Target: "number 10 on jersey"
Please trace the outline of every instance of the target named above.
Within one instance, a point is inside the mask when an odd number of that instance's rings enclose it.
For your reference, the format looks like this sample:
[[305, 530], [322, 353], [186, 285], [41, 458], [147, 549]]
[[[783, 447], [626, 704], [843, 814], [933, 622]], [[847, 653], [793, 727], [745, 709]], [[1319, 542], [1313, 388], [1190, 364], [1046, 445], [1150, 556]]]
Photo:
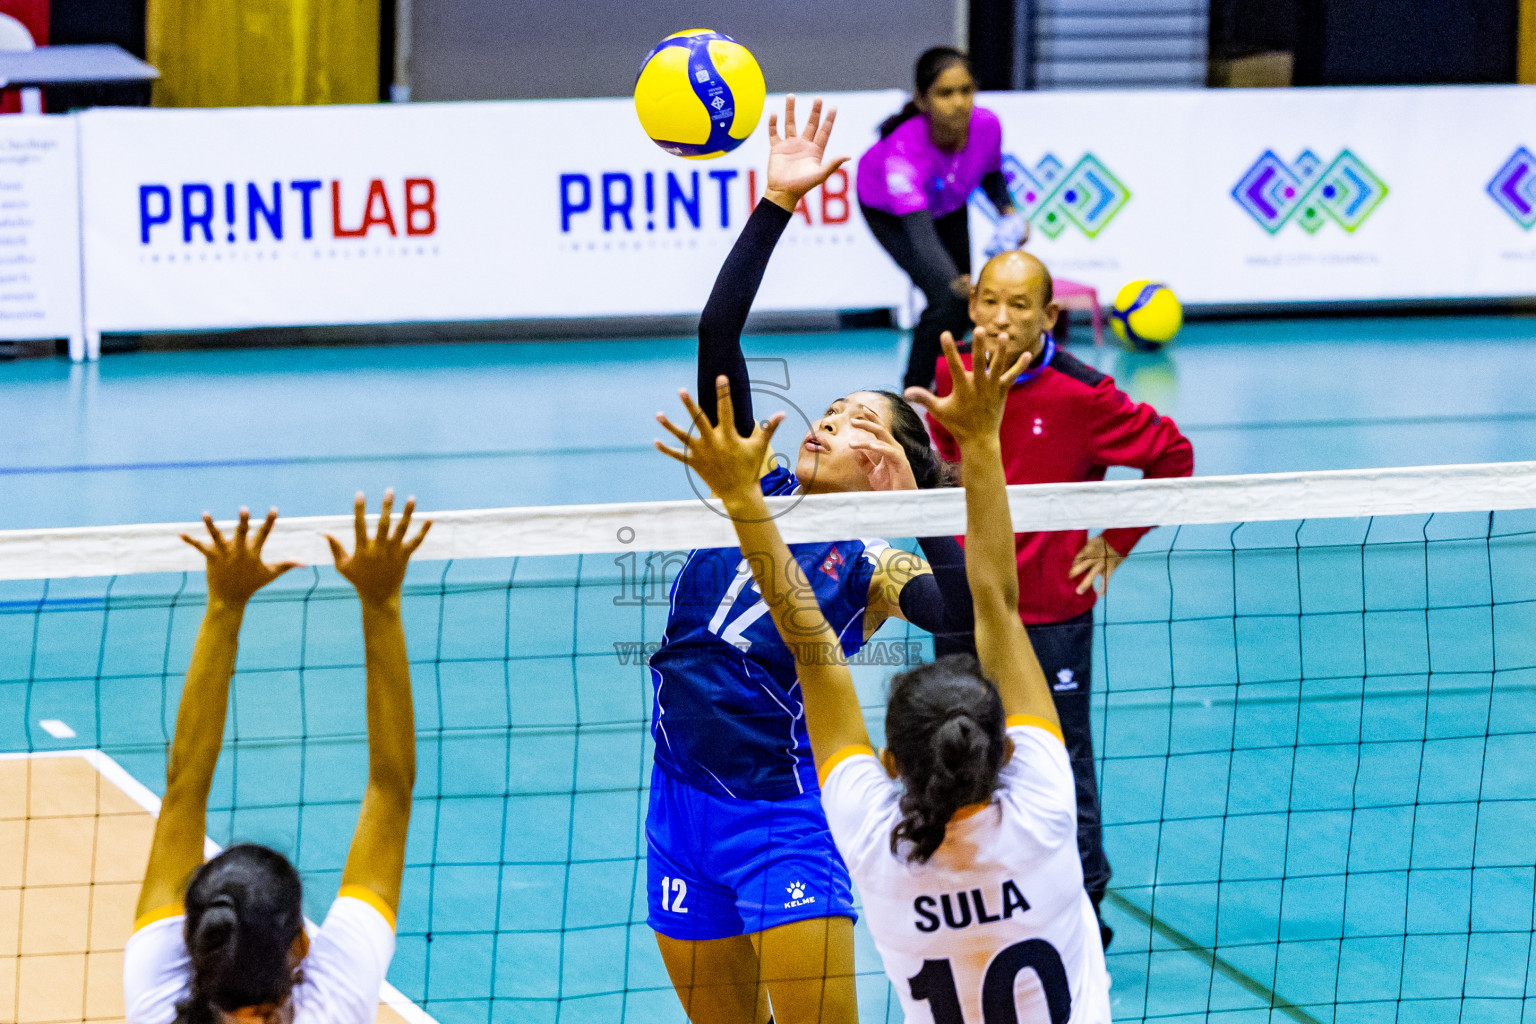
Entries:
[[[982, 988], [983, 1024], [1019, 1024], [1014, 992], [1016, 977], [1026, 968], [1035, 972], [1045, 996], [1051, 1024], [1066, 1024], [1071, 1014], [1071, 988], [1058, 951], [1044, 939], [1029, 939], [1005, 948], [994, 957], [986, 972]], [[965, 1024], [952, 967], [948, 959], [924, 961], [923, 968], [908, 980], [912, 998], [929, 1003], [935, 1024]]]

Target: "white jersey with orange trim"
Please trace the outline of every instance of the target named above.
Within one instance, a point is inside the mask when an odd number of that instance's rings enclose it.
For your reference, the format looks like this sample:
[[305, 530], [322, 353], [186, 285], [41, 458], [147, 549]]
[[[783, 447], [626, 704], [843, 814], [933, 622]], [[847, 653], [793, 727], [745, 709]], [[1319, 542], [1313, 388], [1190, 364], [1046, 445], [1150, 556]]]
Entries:
[[824, 766], [822, 800], [835, 842], [861, 895], [866, 921], [910, 1024], [1110, 1024], [1109, 982], [1096, 916], [1085, 890], [1076, 842], [1076, 801], [1071, 766], [1059, 733], [1044, 720], [1014, 715], [1007, 731], [1015, 747], [991, 804], [950, 823], [943, 843], [927, 863], [911, 862], [891, 850], [891, 831], [901, 821], [900, 790], [867, 746], [841, 751]]
[[[378, 1012], [380, 990], [395, 949], [394, 919], [387, 905], [375, 894], [357, 885], [344, 886], [319, 929], [312, 931], [309, 949], [302, 963], [302, 980], [293, 990], [294, 1024], [372, 1024]], [[184, 913], [177, 905], [141, 917], [124, 950], [125, 1016], [128, 1024], [172, 1024], [176, 1018], [176, 1004], [188, 998], [191, 979], [191, 962], [184, 938]]]

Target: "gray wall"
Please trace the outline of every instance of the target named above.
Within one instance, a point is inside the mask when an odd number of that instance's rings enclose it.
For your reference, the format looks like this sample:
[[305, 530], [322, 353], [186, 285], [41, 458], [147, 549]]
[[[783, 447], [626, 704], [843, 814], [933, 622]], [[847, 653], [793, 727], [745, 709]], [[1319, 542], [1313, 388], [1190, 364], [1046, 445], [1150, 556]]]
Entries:
[[957, 0], [661, 0], [413, 0], [410, 78], [412, 100], [437, 100], [617, 96], [629, 94], [643, 56], [665, 35], [687, 28], [707, 27], [726, 33], [751, 49], [762, 66], [770, 91], [824, 91], [895, 87], [909, 88], [914, 58], [929, 46], [956, 42]]

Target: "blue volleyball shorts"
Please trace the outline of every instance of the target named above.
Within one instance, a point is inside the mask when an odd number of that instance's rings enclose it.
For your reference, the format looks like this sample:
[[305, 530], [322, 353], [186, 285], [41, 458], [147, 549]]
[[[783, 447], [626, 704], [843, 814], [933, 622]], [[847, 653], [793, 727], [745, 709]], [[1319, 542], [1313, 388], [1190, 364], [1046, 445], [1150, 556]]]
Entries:
[[856, 918], [850, 877], [832, 839], [817, 792], [780, 801], [727, 799], [710, 795], [678, 781], [659, 768], [654, 768], [646, 825], [649, 925], [657, 932], [675, 940], [698, 941], [750, 934], [797, 921], [838, 916]]

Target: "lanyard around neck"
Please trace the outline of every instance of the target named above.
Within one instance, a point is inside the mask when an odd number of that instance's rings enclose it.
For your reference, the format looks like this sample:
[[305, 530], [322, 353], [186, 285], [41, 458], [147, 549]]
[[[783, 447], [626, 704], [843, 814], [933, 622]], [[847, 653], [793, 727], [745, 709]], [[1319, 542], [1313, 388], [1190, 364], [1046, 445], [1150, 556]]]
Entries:
[[1013, 387], [1017, 388], [1035, 377], [1044, 369], [1050, 365], [1056, 353], [1056, 344], [1050, 332], [1043, 332], [1044, 346], [1039, 357], [1030, 368], [1022, 373], [1014, 382]]

